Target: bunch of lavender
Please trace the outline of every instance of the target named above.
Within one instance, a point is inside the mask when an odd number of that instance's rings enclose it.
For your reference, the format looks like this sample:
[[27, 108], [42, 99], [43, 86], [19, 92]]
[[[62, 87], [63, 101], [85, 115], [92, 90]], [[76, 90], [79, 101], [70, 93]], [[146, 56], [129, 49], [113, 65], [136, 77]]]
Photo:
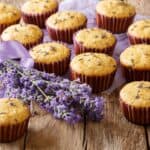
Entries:
[[5, 94], [9, 97], [14, 97], [19, 98], [23, 100], [28, 103], [32, 100], [34, 100], [39, 103], [40, 106], [53, 114], [56, 118], [65, 120], [70, 123], [75, 123], [84, 119], [84, 115], [86, 115], [86, 119], [91, 120], [95, 120], [97, 121], [102, 119], [103, 106], [103, 102], [101, 98], [102, 97], [96, 97], [92, 95], [91, 89], [88, 85], [84, 84], [82, 84], [78, 81], [70, 81], [61, 77], [57, 77], [53, 74], [50, 74], [38, 71], [34, 69], [28, 69], [21, 67], [13, 62], [11, 61], [7, 61], [3, 63], [4, 69], [5, 67], [3, 75], [6, 77], [7, 81], [5, 81], [6, 90]]

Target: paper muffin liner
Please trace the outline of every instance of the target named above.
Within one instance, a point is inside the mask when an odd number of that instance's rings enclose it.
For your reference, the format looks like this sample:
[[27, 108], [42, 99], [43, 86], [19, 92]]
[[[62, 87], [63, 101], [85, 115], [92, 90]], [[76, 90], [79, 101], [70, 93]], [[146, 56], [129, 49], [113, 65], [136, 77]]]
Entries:
[[126, 66], [120, 65], [122, 66], [122, 70], [123, 74], [128, 82], [133, 81], [143, 81], [141, 80], [146, 81], [150, 81], [150, 70], [137, 70], [130, 68], [124, 67]]
[[117, 71], [115, 71], [110, 74], [108, 74], [104, 76], [87, 76], [83, 74], [78, 73], [74, 71], [70, 68], [70, 71], [71, 79], [74, 80], [79, 78], [82, 83], [86, 83], [91, 86], [92, 90], [93, 93], [97, 93], [105, 90], [109, 88], [112, 84], [114, 79], [115, 73]]
[[116, 34], [125, 33], [127, 30], [130, 24], [131, 25], [133, 21], [135, 15], [128, 17], [120, 18], [112, 17], [108, 17], [104, 15], [97, 13], [96, 14], [96, 18], [97, 26], [101, 28], [105, 29], [111, 32]]
[[2, 143], [11, 142], [16, 140], [24, 135], [28, 128], [28, 126], [29, 118], [27, 119], [21, 123], [16, 124], [12, 125], [0, 126], [0, 142]]
[[99, 48], [91, 48], [84, 46], [82, 43], [78, 42], [75, 38], [75, 34], [73, 38], [74, 50], [76, 55], [87, 52], [103, 53], [105, 53], [111, 56], [113, 55], [114, 50], [116, 43], [116, 39], [115, 41], [112, 45], [112, 46], [101, 49]]
[[5, 24], [0, 24], [0, 35], [2, 33], [4, 29], [5, 29], [9, 26], [13, 25], [14, 24], [18, 24], [20, 21], [20, 17], [19, 19], [13, 22]]
[[73, 42], [73, 34], [79, 30], [85, 28], [86, 28], [87, 23], [87, 19], [84, 24], [79, 27], [70, 29], [69, 28], [67, 29], [63, 29], [65, 30], [61, 29], [62, 30], [57, 29], [51, 27], [46, 24], [48, 33], [51, 38], [56, 41], [60, 41], [65, 42], [72, 44]]
[[133, 123], [141, 125], [150, 125], [150, 107], [146, 107], [142, 108], [141, 106], [141, 108], [135, 107], [125, 103], [124, 101], [120, 99], [120, 105], [123, 113], [127, 120], [131, 121]]
[[56, 8], [48, 12], [43, 13], [39, 14], [28, 14], [22, 11], [22, 17], [24, 22], [30, 24], [34, 24], [40, 27], [41, 28], [45, 28], [45, 22], [47, 18], [53, 14], [58, 11], [58, 7], [56, 7]]
[[48, 64], [41, 63], [35, 62], [34, 67], [39, 70], [42, 71], [49, 73], [55, 73], [57, 75], [62, 75], [66, 73], [69, 67], [70, 57], [70, 55], [64, 59], [60, 61], [55, 62]]
[[150, 44], [150, 38], [144, 38], [136, 37], [132, 35], [129, 34], [131, 33], [126, 34], [128, 35], [128, 38], [131, 45], [140, 44], [144, 43], [149, 44]]

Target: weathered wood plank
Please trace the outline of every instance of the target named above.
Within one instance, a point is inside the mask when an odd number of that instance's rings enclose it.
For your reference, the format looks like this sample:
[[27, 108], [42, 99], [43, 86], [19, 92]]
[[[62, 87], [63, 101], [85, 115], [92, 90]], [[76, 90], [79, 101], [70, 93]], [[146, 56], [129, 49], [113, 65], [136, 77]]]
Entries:
[[0, 150], [23, 150], [24, 148], [24, 137], [22, 137], [22, 138], [14, 142], [10, 143], [2, 143], [4, 144], [0, 143]]
[[148, 150], [150, 150], [150, 126], [146, 127], [146, 135], [148, 140], [148, 144], [147, 142], [148, 146]]
[[119, 108], [118, 99], [118, 94], [114, 94], [110, 96], [106, 96], [105, 119], [102, 122], [98, 123], [88, 123], [86, 129], [86, 140], [87, 150], [146, 150], [147, 148], [144, 127], [135, 125], [127, 121], [123, 116]]
[[[26, 141], [26, 150], [83, 150], [83, 144], [82, 146], [83, 140], [83, 124], [78, 124], [74, 126], [71, 126], [66, 123], [62, 121], [59, 121], [53, 118], [51, 115], [47, 114], [43, 115], [44, 114], [40, 115], [35, 115], [35, 116], [31, 118], [29, 126], [29, 129]], [[36, 114], [39, 113], [41, 114], [41, 112], [39, 108], [34, 104], [33, 107], [34, 107], [32, 111], [36, 111]]]

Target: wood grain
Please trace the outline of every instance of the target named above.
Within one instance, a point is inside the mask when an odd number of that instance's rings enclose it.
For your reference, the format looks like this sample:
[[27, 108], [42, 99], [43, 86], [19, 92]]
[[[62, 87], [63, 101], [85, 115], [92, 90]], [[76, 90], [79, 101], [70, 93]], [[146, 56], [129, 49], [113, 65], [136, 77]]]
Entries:
[[29, 131], [26, 140], [26, 150], [83, 150], [83, 144], [82, 146], [83, 140], [83, 123], [72, 126], [67, 124], [63, 121], [59, 121], [53, 118], [51, 115], [47, 114], [43, 115], [44, 112], [39, 109], [39, 107], [34, 104], [32, 110], [32, 112], [36, 112], [36, 115], [38, 112], [38, 114], [31, 118], [29, 125]]
[[150, 126], [145, 128], [148, 129], [146, 131], [146, 135], [148, 139], [148, 144], [147, 142], [148, 146], [148, 150], [150, 150]]
[[106, 101], [105, 114], [105, 118], [102, 122], [98, 123], [87, 123], [86, 132], [86, 144], [87, 150], [135, 150], [145, 150], [147, 149], [145, 135], [144, 127], [132, 124], [125, 119], [119, 108], [118, 99], [118, 92], [116, 92], [109, 96], [105, 94]]
[[1, 142], [0, 146], [0, 150], [23, 150], [24, 148], [24, 137], [22, 137], [22, 138], [14, 142], [10, 143], [6, 143], [2, 144]]

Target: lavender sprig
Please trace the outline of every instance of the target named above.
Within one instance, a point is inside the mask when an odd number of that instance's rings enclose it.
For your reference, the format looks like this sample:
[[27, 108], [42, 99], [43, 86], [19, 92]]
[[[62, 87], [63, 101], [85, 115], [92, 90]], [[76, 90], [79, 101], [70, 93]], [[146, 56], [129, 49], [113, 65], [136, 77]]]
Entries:
[[9, 97], [14, 97], [19, 98], [27, 102], [28, 104], [32, 100], [36, 101], [41, 107], [45, 109], [49, 112], [52, 113], [55, 118], [62, 119], [70, 123], [75, 123], [80, 121], [83, 120], [85, 113], [87, 119], [97, 121], [102, 119], [103, 114], [103, 101], [101, 97], [96, 97], [92, 95], [91, 89], [88, 85], [84, 84], [82, 84], [78, 81], [70, 81], [61, 77], [55, 76], [54, 74], [50, 74], [38, 71], [34, 69], [28, 69], [21, 67], [17, 64], [12, 61], [7, 61], [0, 65], [0, 67], [3, 73], [0, 76], [4, 76], [6, 80], [2, 82], [5, 82], [6, 89], [5, 94]]

